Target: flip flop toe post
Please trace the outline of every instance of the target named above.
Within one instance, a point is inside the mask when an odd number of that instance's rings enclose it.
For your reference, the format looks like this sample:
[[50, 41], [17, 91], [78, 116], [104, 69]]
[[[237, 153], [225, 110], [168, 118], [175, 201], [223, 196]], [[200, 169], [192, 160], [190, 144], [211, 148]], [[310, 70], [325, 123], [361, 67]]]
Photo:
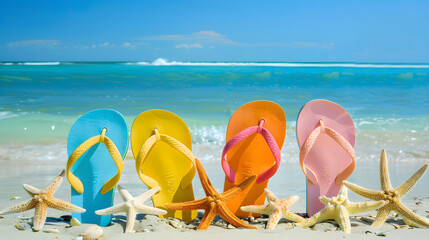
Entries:
[[67, 145], [67, 150], [69, 158], [67, 164], [67, 178], [71, 185], [71, 203], [86, 209], [86, 213], [72, 213], [72, 217], [76, 218], [82, 223], [90, 223], [105, 226], [109, 225], [111, 220], [111, 215], [102, 216], [95, 214], [96, 210], [107, 208], [113, 206], [115, 187], [121, 176], [123, 165], [123, 159], [127, 151], [128, 143], [128, 131], [126, 122], [122, 115], [115, 110], [101, 109], [89, 112], [78, 119], [71, 128], [68, 136]]
[[355, 128], [352, 119], [345, 109], [333, 102], [325, 100], [313, 100], [304, 105], [299, 114], [297, 121], [297, 140], [300, 147], [300, 153], [299, 160], [307, 182], [307, 213], [310, 217], [321, 210], [324, 206], [319, 200], [319, 196], [333, 197], [337, 195], [342, 185], [342, 181], [348, 178], [352, 173], [355, 167], [355, 160], [356, 160], [354, 148], [355, 140]]
[[150, 189], [155, 187], [160, 186], [161, 190], [156, 194], [152, 198], [155, 207], [166, 210], [167, 214], [159, 217], [164, 218], [172, 217], [182, 219], [183, 221], [190, 222], [198, 215], [196, 210], [190, 211], [172, 210], [165, 207], [165, 203], [180, 202], [185, 202], [194, 200], [194, 194], [192, 185], [192, 181], [196, 172], [195, 158], [192, 153], [192, 145], [191, 136], [188, 128], [183, 120], [175, 114], [164, 110], [149, 110], [136, 117], [131, 130], [131, 144], [133, 153], [136, 160], [136, 171], [140, 178]]
[[226, 176], [224, 186], [224, 192], [232, 188], [253, 175], [258, 175], [257, 179], [250, 188], [228, 203], [228, 208], [239, 217], [260, 216], [257, 214], [240, 211], [240, 206], [253, 205], [260, 205], [264, 203], [265, 199], [264, 189], [267, 187], [268, 181], [276, 172], [279, 167], [281, 159], [280, 150], [284, 142], [286, 131], [286, 118], [283, 110], [278, 104], [268, 101], [254, 101], [241, 106], [232, 116], [228, 124], [226, 137], [227, 141], [222, 154], [221, 164]]

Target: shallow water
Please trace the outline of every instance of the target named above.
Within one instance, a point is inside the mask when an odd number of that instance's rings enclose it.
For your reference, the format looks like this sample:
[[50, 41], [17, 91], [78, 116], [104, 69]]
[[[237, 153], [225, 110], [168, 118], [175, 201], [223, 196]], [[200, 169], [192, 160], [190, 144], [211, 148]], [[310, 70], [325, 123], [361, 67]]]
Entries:
[[[151, 109], [164, 109], [174, 112], [184, 119], [191, 131], [195, 155], [203, 162], [213, 183], [220, 191], [223, 187], [224, 175], [220, 167], [220, 158], [225, 139], [226, 125], [233, 112], [243, 104], [255, 100], [270, 100], [278, 103], [285, 111], [287, 118], [287, 135], [282, 151], [282, 166], [270, 182], [270, 188], [281, 196], [296, 194], [305, 199], [305, 182], [298, 163], [299, 150], [295, 137], [296, 118], [302, 105], [313, 99], [327, 99], [342, 105], [353, 118], [357, 131], [356, 143], [357, 167], [350, 180], [375, 189], [379, 188], [378, 161], [381, 149], [386, 147], [394, 185], [398, 185], [429, 159], [429, 65], [379, 64], [335, 64], [237, 63], [170, 63], [166, 62], [148, 63], [56, 63], [20, 64], [0, 63], [0, 166], [0, 208], [9, 202], [9, 197], [25, 195], [19, 184], [32, 183], [39, 187], [45, 186], [65, 165], [67, 159], [66, 146], [67, 135], [71, 126], [80, 115], [98, 108], [111, 108], [120, 111], [125, 117], [130, 127], [134, 118], [141, 112]], [[129, 152], [121, 183], [136, 193], [145, 187], [135, 174], [132, 156]], [[412, 195], [429, 196], [428, 175], [416, 187]], [[64, 182], [58, 194], [68, 199], [69, 193], [68, 183]], [[196, 196], [202, 196], [202, 190], [196, 177]]]

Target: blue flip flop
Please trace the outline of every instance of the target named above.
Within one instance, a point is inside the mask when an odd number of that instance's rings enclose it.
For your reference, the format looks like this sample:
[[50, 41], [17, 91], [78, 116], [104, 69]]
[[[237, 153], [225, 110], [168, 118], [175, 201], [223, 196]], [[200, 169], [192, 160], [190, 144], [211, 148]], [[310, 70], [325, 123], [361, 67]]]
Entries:
[[67, 142], [67, 150], [69, 158], [67, 164], [67, 178], [71, 185], [71, 203], [86, 209], [86, 213], [72, 213], [72, 217], [76, 218], [82, 223], [86, 223], [97, 224], [103, 227], [109, 225], [111, 221], [111, 215], [102, 216], [95, 214], [96, 210], [107, 208], [113, 206], [115, 187], [120, 178], [123, 167], [123, 159], [127, 153], [128, 141], [128, 130], [126, 122], [123, 116], [117, 111], [105, 109], [100, 109], [89, 112], [79, 118], [74, 124], [70, 130]]

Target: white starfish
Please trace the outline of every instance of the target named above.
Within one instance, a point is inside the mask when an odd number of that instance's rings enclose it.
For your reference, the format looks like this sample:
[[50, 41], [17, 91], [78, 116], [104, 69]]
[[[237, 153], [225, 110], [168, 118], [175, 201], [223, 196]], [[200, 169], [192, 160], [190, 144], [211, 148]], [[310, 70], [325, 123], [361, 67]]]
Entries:
[[32, 198], [29, 200], [19, 203], [1, 211], [0, 210], [0, 214], [7, 214], [21, 212], [29, 210], [35, 207], [35, 213], [33, 227], [33, 231], [38, 231], [42, 229], [46, 220], [47, 214], [47, 207], [52, 208], [63, 211], [70, 212], [75, 212], [82, 213], [86, 211], [85, 209], [79, 207], [74, 205], [55, 198], [51, 195], [57, 190], [61, 183], [63, 179], [65, 171], [63, 170], [52, 182], [49, 186], [42, 190], [26, 184], [23, 184], [25, 190]]
[[371, 226], [375, 229], [379, 228], [385, 221], [391, 210], [395, 211], [402, 216], [407, 225], [419, 225], [429, 227], [429, 221], [425, 218], [420, 216], [407, 207], [402, 203], [401, 198], [413, 187], [426, 171], [429, 166], [428, 162], [425, 164], [405, 182], [397, 188], [392, 187], [389, 175], [387, 157], [385, 149], [383, 149], [380, 158], [380, 171], [381, 191], [372, 190], [364, 188], [346, 181], [343, 182], [344, 185], [354, 192], [364, 197], [374, 200], [383, 200], [387, 203], [383, 207], [379, 209], [376, 217]]
[[298, 226], [307, 227], [315, 225], [316, 223], [331, 219], [335, 220], [339, 224], [341, 229], [347, 234], [351, 234], [351, 226], [349, 216], [355, 214], [361, 213], [377, 209], [381, 207], [385, 204], [385, 201], [365, 202], [360, 203], [350, 202], [348, 199], [347, 187], [343, 185], [340, 190], [336, 197], [328, 198], [324, 196], [318, 198], [326, 207], [311, 217], [303, 221], [297, 223]]
[[269, 219], [267, 223], [266, 229], [274, 229], [277, 225], [281, 218], [285, 218], [291, 221], [298, 222], [304, 221], [304, 218], [290, 211], [289, 207], [297, 201], [299, 200], [299, 196], [292, 196], [286, 199], [282, 200], [277, 199], [273, 193], [267, 189], [264, 189], [265, 193], [268, 203], [267, 205], [258, 205], [242, 206], [240, 209], [243, 211], [247, 212], [265, 214], [269, 215]]
[[127, 218], [125, 233], [130, 233], [135, 232], [133, 229], [137, 213], [149, 214], [160, 215], [166, 215], [167, 211], [149, 206], [143, 205], [143, 202], [159, 191], [161, 189], [159, 186], [151, 189], [140, 195], [134, 198], [128, 191], [124, 189], [118, 184], [118, 190], [122, 198], [125, 202], [108, 208], [95, 211], [96, 214], [101, 215], [108, 215], [121, 212], [126, 212]]

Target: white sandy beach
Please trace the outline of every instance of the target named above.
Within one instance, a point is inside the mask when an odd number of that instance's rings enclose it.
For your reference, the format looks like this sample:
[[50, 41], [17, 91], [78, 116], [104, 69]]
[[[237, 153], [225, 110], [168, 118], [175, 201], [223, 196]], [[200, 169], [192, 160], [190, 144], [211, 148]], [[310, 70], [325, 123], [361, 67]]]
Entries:
[[[139, 239], [143, 237], [153, 239], [189, 239], [193, 238], [220, 239], [226, 239], [247, 238], [251, 239], [270, 238], [274, 239], [295, 238], [346, 239], [374, 239], [385, 235], [391, 239], [402, 239], [412, 236], [413, 239], [426, 239], [429, 233], [429, 229], [408, 227], [393, 212], [388, 220], [380, 229], [374, 230], [370, 229], [370, 223], [376, 214], [374, 211], [351, 218], [352, 226], [352, 234], [348, 235], [343, 233], [333, 221], [318, 224], [310, 228], [299, 227], [283, 219], [275, 230], [264, 230], [266, 218], [259, 218], [255, 223], [260, 230], [234, 229], [228, 229], [228, 225], [217, 217], [208, 230], [195, 231], [196, 223], [188, 225], [181, 223], [184, 228], [178, 229], [171, 226], [168, 222], [157, 217], [139, 215], [135, 227], [136, 233], [124, 234], [125, 222], [125, 213], [116, 215], [112, 225], [104, 228], [104, 235], [106, 239]], [[1, 168], [0, 187], [0, 208], [2, 209], [29, 198], [23, 189], [21, 184], [26, 183], [43, 189], [65, 166], [66, 159], [60, 159], [53, 155], [51, 160], [41, 161], [25, 160], [25, 147], [21, 147], [20, 160], [0, 159]], [[89, 225], [70, 227], [69, 222], [63, 221], [59, 216], [71, 214], [49, 209], [47, 222], [44, 229], [56, 229], [61, 233], [32, 232], [30, 228], [21, 231], [14, 227], [18, 224], [25, 224], [34, 214], [33, 210], [19, 214], [5, 215], [0, 220], [0, 234], [7, 239], [22, 239], [26, 238], [41, 239], [74, 239]], [[282, 163], [277, 173], [269, 182], [269, 188], [281, 199], [297, 194], [301, 199], [290, 208], [297, 213], [305, 213], [305, 181], [300, 168], [298, 162], [287, 161]], [[377, 191], [380, 187], [378, 162], [365, 161], [365, 159], [374, 157], [360, 153], [355, 171], [349, 181]], [[425, 174], [412, 190], [403, 199], [407, 206], [422, 216], [429, 216], [429, 174]], [[147, 190], [146, 186], [142, 183], [135, 172], [134, 161], [130, 152], [125, 161], [123, 174], [119, 184], [127, 189], [133, 195], [137, 195]], [[403, 163], [389, 160], [389, 170], [393, 186], [398, 186], [410, 176], [424, 163]], [[220, 163], [216, 161], [207, 161], [203, 164], [213, 184], [220, 192], [223, 188], [224, 175], [221, 171]], [[54, 196], [63, 200], [70, 201], [70, 185], [65, 179]], [[205, 196], [197, 175], [194, 179], [194, 190], [197, 199]], [[349, 191], [349, 200], [354, 201], [364, 201], [364, 199]], [[193, 150], [197, 153], [207, 151], [210, 146], [198, 146]], [[65, 145], [60, 143], [56, 146], [61, 149], [59, 155], [65, 154]], [[399, 153], [388, 153], [388, 159], [397, 159]], [[117, 192], [115, 198], [115, 204], [123, 202]], [[23, 197], [17, 200], [8, 200], [13, 197]], [[202, 217], [203, 211], [198, 216]], [[379, 156], [379, 152], [373, 154]]]
[[[103, 232], [99, 239], [226, 240], [285, 240], [376, 239], [429, 240], [429, 30], [429, 0], [417, 1], [396, 0], [386, 1], [253, 1], [46, 1], [22, 0], [18, 1], [0, 1], [0, 214], [0, 240], [18, 239], [35, 240], [84, 240], [82, 234], [91, 227]], [[191, 192], [187, 170], [175, 151], [156, 144], [161, 140], [180, 151], [196, 165], [205, 169], [204, 190], [197, 172], [192, 182], [194, 200], [205, 199], [186, 204], [172, 204], [170, 208], [204, 207], [234, 222], [226, 207], [236, 207], [240, 199], [247, 206], [259, 196], [245, 196], [247, 191], [260, 190], [259, 186], [242, 186], [222, 194], [231, 182], [258, 172], [263, 185], [268, 177], [266, 208], [252, 206], [243, 210], [276, 213], [255, 218], [242, 218], [252, 229], [237, 228], [217, 215], [207, 230], [196, 230], [204, 217], [202, 229], [208, 226], [204, 210], [198, 210], [198, 216], [191, 223], [152, 215], [137, 214], [132, 234], [127, 224], [127, 215], [145, 211], [159, 214], [150, 197], [140, 206], [141, 199], [153, 193], [155, 203], [186, 201]], [[113, 214], [111, 224], [106, 227], [76, 223], [79, 216], [48, 207], [46, 223], [41, 227], [46, 205], [61, 209]], [[348, 197], [344, 189], [335, 197], [318, 199], [328, 208], [314, 218], [307, 219], [307, 187], [309, 191], [309, 215], [313, 214], [319, 195], [331, 195], [347, 174]], [[70, 153], [70, 170], [81, 181], [71, 178], [75, 191], [66, 177], [51, 196], [61, 177], [56, 178], [67, 166]], [[380, 179], [380, 156], [383, 148], [386, 152], [391, 188], [386, 177], [384, 152]], [[319, 186], [309, 186], [300, 164], [300, 149], [309, 179]], [[157, 181], [162, 188], [160, 195], [148, 190], [142, 179], [153, 189]], [[273, 230], [269, 230], [279, 218], [280, 208], [282, 216], [302, 222], [298, 224], [283, 218]], [[275, 164], [269, 167], [266, 153], [274, 155]], [[329, 217], [337, 219], [317, 223], [310, 227], [301, 227]], [[2, 213], [31, 207], [29, 211], [11, 214]], [[228, 164], [221, 164], [224, 147]], [[100, 225], [107, 226], [110, 215], [105, 217]], [[219, 195], [207, 186], [207, 177]], [[132, 150], [139, 156], [137, 169]], [[370, 211], [348, 216], [348, 214], [370, 209]], [[155, 135], [148, 142], [149, 130]], [[410, 226], [419, 223], [428, 227]], [[402, 216], [390, 209], [398, 209]], [[299, 215], [288, 213], [285, 208]]]

